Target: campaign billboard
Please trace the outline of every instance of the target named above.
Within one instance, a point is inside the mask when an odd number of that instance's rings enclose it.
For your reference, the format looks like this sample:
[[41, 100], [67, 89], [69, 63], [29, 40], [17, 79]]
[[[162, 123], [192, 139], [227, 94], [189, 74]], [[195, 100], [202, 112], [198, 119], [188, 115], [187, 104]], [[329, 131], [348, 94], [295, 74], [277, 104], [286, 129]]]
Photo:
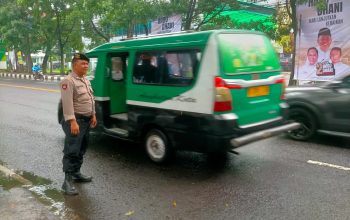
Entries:
[[151, 25], [151, 34], [161, 34], [173, 32], [177, 32], [181, 31], [182, 22], [182, 18], [181, 15], [172, 15], [174, 16], [170, 16], [160, 17], [152, 22]]
[[350, 0], [326, 0], [326, 7], [321, 9], [316, 7], [317, 0], [310, 0], [305, 3], [297, 5], [297, 11], [298, 27], [296, 39], [295, 70], [294, 79], [302, 81], [304, 80], [311, 81], [329, 81], [350, 73]]

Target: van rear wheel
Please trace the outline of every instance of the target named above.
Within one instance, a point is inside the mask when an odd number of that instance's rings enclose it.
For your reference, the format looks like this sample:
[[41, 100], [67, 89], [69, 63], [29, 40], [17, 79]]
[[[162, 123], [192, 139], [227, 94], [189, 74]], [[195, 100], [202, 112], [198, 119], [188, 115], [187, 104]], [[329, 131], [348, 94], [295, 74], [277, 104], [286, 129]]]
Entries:
[[164, 163], [169, 160], [172, 154], [173, 153], [171, 148], [170, 143], [167, 137], [161, 130], [157, 129], [151, 129], [147, 134], [145, 138], [145, 148], [148, 156], [153, 162], [158, 163]]

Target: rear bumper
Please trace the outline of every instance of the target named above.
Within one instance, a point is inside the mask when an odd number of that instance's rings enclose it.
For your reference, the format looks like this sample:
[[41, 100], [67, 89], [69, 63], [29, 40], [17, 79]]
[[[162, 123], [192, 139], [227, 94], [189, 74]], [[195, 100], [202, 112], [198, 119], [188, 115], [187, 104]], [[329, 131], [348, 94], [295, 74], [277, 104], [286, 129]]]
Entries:
[[182, 150], [187, 150], [201, 152], [226, 152], [238, 147], [240, 147], [253, 142], [261, 140], [281, 134], [284, 132], [296, 129], [300, 127], [299, 123], [294, 122], [292, 123], [282, 124], [276, 125], [276, 124], [268, 126], [261, 128], [257, 131], [253, 132], [247, 132], [241, 133], [235, 132], [229, 135], [203, 134], [204, 133], [193, 132], [185, 133], [177, 131], [168, 132], [171, 141], [174, 145], [175, 149]]
[[234, 138], [230, 140], [231, 145], [235, 148], [249, 143], [267, 138], [278, 135], [284, 132], [297, 129], [301, 126], [300, 125], [299, 123], [294, 122], [292, 123], [291, 123], [276, 127], [256, 132], [246, 135], [240, 137]]
[[189, 125], [191, 129], [186, 130], [180, 129], [166, 129], [174, 148], [180, 150], [187, 150], [201, 152], [225, 152], [252, 142], [264, 139], [269, 137], [276, 136], [282, 133], [290, 130], [297, 129], [300, 125], [297, 123], [289, 123], [285, 121], [285, 119], [288, 113], [288, 105], [284, 103], [281, 106], [281, 116], [276, 118], [241, 127], [237, 124], [237, 116], [233, 114], [218, 115], [200, 118], [195, 118], [191, 121], [186, 117], [186, 121], [190, 121]]

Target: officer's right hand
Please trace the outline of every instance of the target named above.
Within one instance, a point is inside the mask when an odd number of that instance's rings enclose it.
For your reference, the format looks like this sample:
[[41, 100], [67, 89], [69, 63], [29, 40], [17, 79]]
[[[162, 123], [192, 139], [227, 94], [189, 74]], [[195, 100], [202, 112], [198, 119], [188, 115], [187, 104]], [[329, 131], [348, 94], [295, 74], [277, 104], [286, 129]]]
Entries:
[[77, 124], [76, 120], [72, 120], [70, 124], [71, 134], [76, 136], [76, 135], [80, 134], [78, 133], [80, 132], [78, 122]]

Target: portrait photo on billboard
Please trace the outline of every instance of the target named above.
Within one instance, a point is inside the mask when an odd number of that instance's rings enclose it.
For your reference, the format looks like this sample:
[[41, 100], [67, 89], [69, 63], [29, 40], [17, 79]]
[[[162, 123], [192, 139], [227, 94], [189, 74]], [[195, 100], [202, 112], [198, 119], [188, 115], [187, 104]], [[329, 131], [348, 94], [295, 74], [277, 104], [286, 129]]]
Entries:
[[350, 12], [350, 1], [340, 0], [328, 0], [325, 8], [320, 9], [316, 7], [316, 1], [310, 1], [297, 5], [297, 11], [298, 27], [296, 39], [295, 70], [294, 79], [301, 81], [329, 81], [345, 75], [350, 74]]

